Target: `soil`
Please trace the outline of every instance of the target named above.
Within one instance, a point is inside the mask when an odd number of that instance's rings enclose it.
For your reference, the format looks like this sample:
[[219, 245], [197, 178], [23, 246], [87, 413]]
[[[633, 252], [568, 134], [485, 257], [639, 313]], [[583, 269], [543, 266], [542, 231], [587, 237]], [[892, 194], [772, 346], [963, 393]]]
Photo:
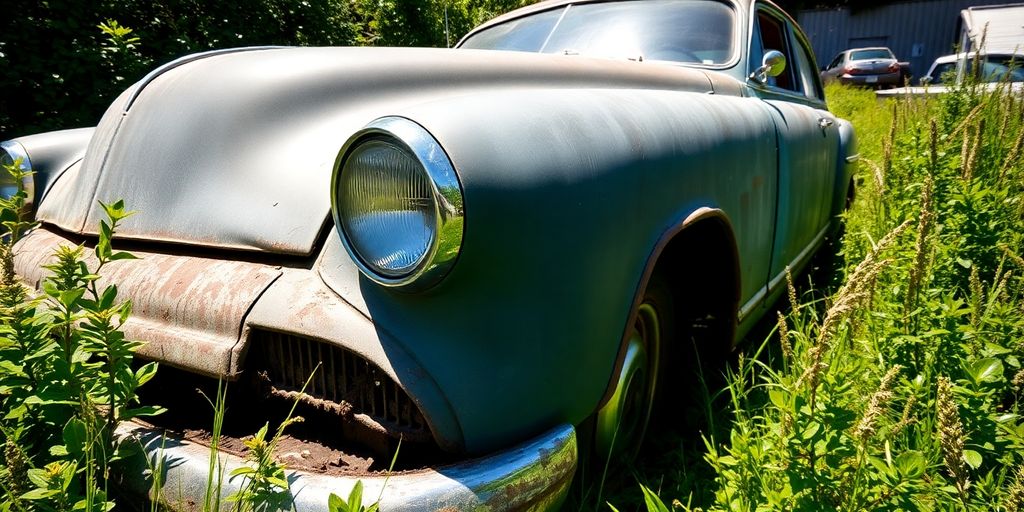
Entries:
[[[382, 474], [388, 470], [398, 442], [375, 446], [376, 450], [362, 443], [343, 438], [343, 419], [326, 411], [300, 405], [293, 415], [302, 417], [303, 421], [290, 424], [279, 441], [275, 451], [277, 460], [290, 469], [335, 476], [370, 476]], [[210, 447], [212, 438], [213, 410], [207, 398], [212, 401], [217, 397], [217, 381], [164, 366], [155, 378], [140, 389], [140, 400], [146, 404], [158, 404], [168, 409], [166, 413], [137, 422], [150, 427], [163, 428], [169, 435]], [[263, 394], [242, 381], [229, 383], [224, 418], [218, 448], [222, 451], [244, 458], [248, 452], [245, 442], [264, 425], [268, 425], [268, 438], [273, 435], [281, 421], [288, 417], [292, 402]], [[452, 462], [452, 456], [443, 453], [435, 445], [419, 446], [404, 443], [394, 469], [398, 473]]]

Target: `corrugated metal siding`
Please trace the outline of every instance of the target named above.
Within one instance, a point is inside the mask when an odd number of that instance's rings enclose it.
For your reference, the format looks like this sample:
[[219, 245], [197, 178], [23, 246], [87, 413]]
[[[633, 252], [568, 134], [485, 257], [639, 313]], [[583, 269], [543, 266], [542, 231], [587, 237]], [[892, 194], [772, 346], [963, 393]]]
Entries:
[[[915, 78], [924, 75], [936, 57], [952, 53], [954, 44], [959, 41], [960, 11], [970, 6], [1007, 4], [1007, 0], [929, 0], [894, 3], [886, 6], [852, 11], [848, 8], [821, 10], [807, 10], [797, 13], [797, 19], [811, 41], [819, 68], [828, 64], [839, 51], [853, 47], [873, 45], [888, 46], [901, 61], [909, 61]], [[921, 45], [921, 56], [913, 56], [914, 45]]]

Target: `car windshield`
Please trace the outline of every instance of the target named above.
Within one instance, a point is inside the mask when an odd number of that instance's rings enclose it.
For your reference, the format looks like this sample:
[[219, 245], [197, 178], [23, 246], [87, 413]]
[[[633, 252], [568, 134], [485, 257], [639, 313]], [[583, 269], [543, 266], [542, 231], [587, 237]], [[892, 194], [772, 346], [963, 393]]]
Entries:
[[868, 60], [889, 59], [893, 59], [892, 53], [885, 49], [869, 49], [863, 50], [852, 51], [850, 54], [850, 61], [859, 60]]
[[562, 53], [651, 60], [659, 60], [710, 65], [727, 63], [734, 52], [734, 14], [732, 8], [722, 2], [705, 0], [656, 0], [645, 2], [606, 2], [571, 5], [511, 20], [486, 29], [467, 38], [460, 47], [468, 49], [487, 49], [547, 53]]

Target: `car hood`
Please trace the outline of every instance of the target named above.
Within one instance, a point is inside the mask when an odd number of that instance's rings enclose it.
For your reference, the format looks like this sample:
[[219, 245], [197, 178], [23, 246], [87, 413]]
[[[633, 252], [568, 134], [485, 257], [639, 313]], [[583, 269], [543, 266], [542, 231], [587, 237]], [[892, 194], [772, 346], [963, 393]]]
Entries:
[[103, 213], [96, 202], [122, 199], [141, 214], [126, 219], [118, 234], [125, 238], [294, 255], [311, 255], [329, 216], [329, 179], [340, 148], [351, 134], [379, 116], [400, 114], [409, 107], [461, 95], [477, 95], [500, 89], [560, 88], [595, 89], [622, 88], [711, 91], [712, 83], [726, 85], [718, 74], [683, 67], [578, 57], [470, 50], [369, 48], [266, 48], [222, 51], [187, 57], [158, 69], [118, 97], [101, 119], [81, 164], [67, 171], [52, 187], [38, 208], [38, 219], [72, 233], [94, 235]]

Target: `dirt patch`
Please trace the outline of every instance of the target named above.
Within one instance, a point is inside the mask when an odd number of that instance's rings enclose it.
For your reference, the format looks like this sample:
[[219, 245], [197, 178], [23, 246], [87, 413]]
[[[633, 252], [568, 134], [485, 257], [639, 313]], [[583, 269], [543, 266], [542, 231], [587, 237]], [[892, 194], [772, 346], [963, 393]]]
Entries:
[[[361, 443], [358, 439], [347, 438], [343, 419], [330, 411], [298, 404], [293, 415], [302, 417], [303, 421], [288, 426], [275, 451], [276, 459], [288, 468], [336, 476], [370, 476], [386, 472], [398, 444]], [[157, 376], [139, 391], [143, 403], [160, 405], [168, 409], [167, 413], [140, 422], [152, 427], [165, 429], [170, 435], [206, 446], [211, 445], [214, 411], [210, 403], [216, 399], [217, 381], [164, 366]], [[243, 379], [229, 384], [224, 417], [218, 447], [221, 451], [244, 458], [248, 452], [245, 442], [264, 425], [268, 425], [268, 437], [272, 435], [291, 410], [293, 402], [280, 397], [266, 394]], [[395, 471], [409, 471], [453, 462], [453, 458], [435, 446], [403, 443], [395, 467]]]

